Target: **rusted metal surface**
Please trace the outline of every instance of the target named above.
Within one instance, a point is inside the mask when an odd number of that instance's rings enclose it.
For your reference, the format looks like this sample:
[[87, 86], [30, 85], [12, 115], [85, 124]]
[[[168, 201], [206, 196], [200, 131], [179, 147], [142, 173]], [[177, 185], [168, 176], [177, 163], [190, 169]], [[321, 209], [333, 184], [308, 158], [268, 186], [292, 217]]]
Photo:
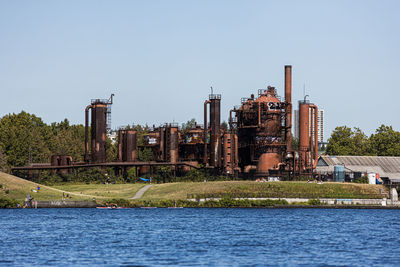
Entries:
[[[312, 173], [316, 166], [318, 159], [318, 109], [316, 105], [310, 103], [306, 100], [304, 100], [299, 102], [299, 138], [300, 162], [300, 166], [301, 172], [309, 174]], [[310, 133], [310, 128], [312, 130]]]
[[[51, 158], [50, 166], [58, 167], [61, 166], [73, 166], [71, 165], [73, 164], [72, 157], [67, 155], [52, 155]], [[71, 173], [71, 169], [59, 169], [59, 173], [62, 174], [66, 174]], [[52, 169], [51, 173], [53, 174], [53, 175], [57, 173], [57, 169]], [[37, 165], [35, 166], [31, 166], [34, 167], [41, 167]], [[46, 165], [41, 165], [44, 166], [48, 166]]]
[[89, 160], [89, 111], [92, 107], [92, 105], [88, 105], [85, 109], [85, 153], [84, 158], [85, 162], [89, 162], [90, 158]]
[[170, 155], [169, 160], [171, 163], [175, 163], [178, 162], [178, 127], [169, 127], [170, 140], [170, 144], [169, 148], [170, 152], [169, 153]]
[[[236, 107], [229, 112], [229, 129], [221, 129], [221, 95], [211, 94], [204, 103], [204, 127], [196, 126], [192, 129], [180, 130], [175, 124], [166, 124], [157, 128], [153, 126], [152, 130], [145, 135], [139, 149], [147, 148], [152, 150], [152, 162], [137, 162], [137, 132], [130, 130], [123, 130], [118, 132], [118, 147], [117, 162], [106, 162], [106, 136], [109, 125], [110, 106], [112, 102], [112, 97], [108, 100], [93, 99], [90, 105], [85, 108], [85, 163], [73, 164], [67, 168], [53, 158], [48, 168], [53, 171], [71, 168], [92, 167], [98, 166], [103, 167], [110, 166], [122, 169], [126, 172], [129, 167], [136, 166], [138, 174], [142, 172], [153, 173], [155, 166], [170, 166], [174, 172], [188, 169], [203, 163], [205, 168], [212, 170], [215, 174], [222, 173], [233, 175], [240, 173], [247, 173], [248, 177], [257, 176], [270, 176], [286, 174], [299, 175], [312, 173], [317, 161], [318, 151], [318, 127], [317, 120], [318, 108], [307, 101], [299, 102], [300, 135], [299, 142], [300, 146], [298, 151], [294, 151], [291, 146], [292, 138], [291, 132], [292, 126], [292, 66], [286, 65], [285, 69], [284, 101], [282, 101], [275, 88], [271, 86], [259, 90], [257, 97], [252, 93], [249, 98], [242, 98], [240, 106]], [[89, 148], [89, 113], [91, 109], [91, 144]], [[41, 170], [44, 166], [27, 166], [26, 170]], [[310, 137], [310, 123], [313, 130]]]
[[207, 106], [210, 102], [210, 100], [206, 100], [204, 103], [204, 131], [203, 135], [204, 141], [203, 162], [207, 167], [208, 163], [208, 155], [207, 157], [208, 149], [207, 143], [208, 137], [208, 125], [207, 118], [208, 120], [207, 110]]
[[221, 126], [220, 117], [220, 113], [221, 95], [212, 94], [209, 95], [210, 107], [210, 158], [209, 165], [216, 168], [221, 168], [221, 131], [220, 124]]
[[272, 172], [278, 170], [282, 161], [282, 154], [285, 150], [285, 144], [282, 137], [282, 124], [285, 113], [285, 103], [281, 102], [274, 87], [269, 87], [265, 90], [259, 90], [258, 98], [256, 100], [253, 94], [250, 98], [242, 100], [242, 105], [239, 109], [235, 109], [238, 140], [238, 153], [239, 159], [238, 164], [243, 170], [250, 171], [254, 170], [255, 165], [257, 175], [263, 176], [268, 175]]
[[[106, 161], [106, 137], [107, 131], [110, 126], [111, 106], [113, 102], [113, 98], [114, 94], [112, 94], [110, 99], [106, 100], [102, 99], [92, 99], [91, 104], [86, 107], [85, 112], [85, 153], [84, 158], [85, 162], [100, 163]], [[91, 110], [91, 151], [89, 157], [89, 110]]]
[[49, 165], [31, 166], [14, 167], [11, 169], [12, 171], [21, 170], [41, 170], [64, 169], [74, 169], [78, 168], [99, 167], [112, 167], [135, 166], [140, 166], [138, 167], [145, 166], [187, 166], [193, 168], [198, 169], [199, 167], [191, 162], [178, 162], [174, 163], [168, 162], [163, 162], [150, 161], [146, 162], [109, 162], [103, 163], [81, 164], [74, 164], [70, 166], [53, 166]]
[[137, 159], [137, 132], [133, 130], [122, 130], [122, 129], [118, 131], [118, 161], [129, 162], [136, 161]]
[[309, 103], [304, 100], [299, 102], [299, 146], [301, 163], [301, 167], [302, 171], [306, 171], [305, 170], [309, 164], [309, 155], [310, 139], [310, 135], [309, 128], [310, 130], [309, 119], [310, 118], [309, 111]]
[[91, 129], [91, 162], [96, 163], [101, 163], [106, 162], [106, 132], [107, 126], [106, 122], [107, 110], [107, 106], [105, 103], [97, 102], [92, 104], [91, 113], [92, 118]]
[[199, 163], [202, 163], [204, 159], [204, 140], [203, 135], [205, 130], [197, 124], [193, 129], [186, 130], [180, 133], [178, 148], [179, 148], [179, 161], [195, 161]]
[[312, 104], [310, 104], [310, 107], [313, 112], [313, 116], [312, 117], [314, 129], [313, 132], [313, 148], [314, 162], [311, 164], [313, 164], [312, 169], [316, 169], [318, 160], [318, 108], [316, 105]]
[[291, 132], [292, 124], [292, 102], [291, 98], [292, 84], [292, 66], [286, 64], [285, 69], [285, 102], [286, 106], [285, 110], [286, 114], [285, 119], [285, 139], [287, 151], [291, 151], [292, 149], [291, 142], [292, 144], [292, 136]]

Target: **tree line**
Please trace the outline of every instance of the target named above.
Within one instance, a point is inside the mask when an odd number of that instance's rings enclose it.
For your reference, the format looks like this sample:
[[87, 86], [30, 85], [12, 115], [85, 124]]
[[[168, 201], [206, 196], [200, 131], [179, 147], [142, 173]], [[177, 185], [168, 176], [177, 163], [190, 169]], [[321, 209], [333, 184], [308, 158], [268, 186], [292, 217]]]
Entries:
[[17, 114], [10, 114], [3, 116], [0, 120], [0, 168], [6, 170], [14, 166], [22, 166], [31, 163], [48, 163], [52, 154], [62, 154], [71, 155], [74, 161], [83, 161], [84, 147], [83, 143], [85, 132], [83, 125], [73, 125], [66, 119], [58, 123], [52, 123], [49, 125], [43, 122], [41, 118], [23, 111]]
[[[72, 156], [74, 161], [83, 161], [84, 153], [84, 138], [85, 132], [84, 125], [80, 124], [76, 125], [71, 125], [67, 119], [57, 123], [45, 124], [41, 118], [23, 111], [17, 114], [10, 114], [3, 116], [0, 120], [0, 170], [7, 171], [14, 166], [22, 166], [32, 163], [48, 163], [52, 154], [63, 154]], [[400, 132], [394, 130], [391, 126], [382, 125], [369, 137], [358, 128], [350, 128], [346, 126], [342, 126], [336, 127], [328, 141], [325, 153], [332, 155], [365, 155], [388, 156], [400, 156]], [[146, 125], [132, 125], [127, 128], [137, 130], [138, 146], [143, 145], [145, 135], [152, 129]], [[107, 138], [106, 150], [107, 156], [107, 161], [115, 161], [117, 152], [117, 144], [113, 144], [110, 138]], [[139, 160], [146, 161], [152, 159], [151, 151], [137, 149]], [[193, 119], [182, 125], [182, 130], [188, 129], [194, 126], [197, 122]]]
[[[42, 119], [33, 114], [23, 111], [17, 114], [8, 114], [0, 118], [0, 170], [8, 172], [11, 167], [24, 166], [33, 163], [49, 163], [52, 154], [70, 155], [74, 161], [84, 161], [84, 149], [85, 127], [81, 124], [73, 125], [66, 119], [58, 123], [54, 122], [50, 124], [44, 123]], [[139, 147], [144, 144], [146, 134], [150, 132], [151, 128], [147, 125], [138, 125], [132, 124], [125, 128], [137, 131], [137, 143]], [[117, 154], [117, 143], [113, 143], [107, 135], [106, 144], [106, 157], [107, 161], [115, 161]], [[141, 161], [148, 161], [152, 159], [152, 154], [151, 150], [138, 148], [138, 159]], [[182, 125], [182, 129], [187, 130], [197, 124], [194, 118]]]
[[368, 137], [362, 130], [356, 127], [352, 129], [345, 126], [336, 127], [328, 141], [325, 153], [331, 155], [347, 155], [370, 156], [400, 156], [400, 132], [394, 130], [391, 126], [382, 125], [376, 129], [375, 133]]

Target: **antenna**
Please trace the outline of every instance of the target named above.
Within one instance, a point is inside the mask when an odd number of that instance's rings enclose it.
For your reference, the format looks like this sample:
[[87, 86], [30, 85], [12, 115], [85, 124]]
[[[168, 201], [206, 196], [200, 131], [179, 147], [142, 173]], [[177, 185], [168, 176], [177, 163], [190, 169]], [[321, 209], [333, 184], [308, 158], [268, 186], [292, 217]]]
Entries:
[[305, 82], [303, 85], [303, 95], [304, 97], [306, 93], [305, 92]]
[[211, 85], [210, 89], [211, 87], [211, 95], [213, 95], [213, 87]]

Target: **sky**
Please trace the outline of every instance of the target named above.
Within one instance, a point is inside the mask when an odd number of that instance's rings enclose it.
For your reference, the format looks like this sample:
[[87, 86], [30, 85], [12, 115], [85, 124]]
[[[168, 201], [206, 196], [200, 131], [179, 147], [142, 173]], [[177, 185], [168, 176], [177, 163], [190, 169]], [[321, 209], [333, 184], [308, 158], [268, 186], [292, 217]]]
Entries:
[[400, 1], [356, 1], [233, 1], [187, 1], [92, 1], [24, 1], [0, 0], [0, 91], [1, 95], [0, 116], [23, 110], [41, 117], [46, 123], [57, 122], [67, 119], [74, 124], [84, 124], [84, 108], [95, 98], [108, 99], [111, 93], [115, 94], [112, 110], [112, 129], [132, 123], [154, 125], [169, 122], [183, 123], [194, 118], [201, 124], [203, 120], [203, 103], [213, 86], [214, 92], [222, 95], [222, 120], [227, 120], [230, 109], [239, 104], [242, 97], [247, 97], [268, 85], [275, 86], [280, 96], [284, 96], [284, 65], [293, 65], [293, 102], [303, 99], [305, 91], [312, 103], [325, 110], [325, 140], [336, 126], [359, 127], [369, 136], [382, 124], [392, 125], [395, 130], [400, 130], [400, 121], [398, 115], [400, 60]]

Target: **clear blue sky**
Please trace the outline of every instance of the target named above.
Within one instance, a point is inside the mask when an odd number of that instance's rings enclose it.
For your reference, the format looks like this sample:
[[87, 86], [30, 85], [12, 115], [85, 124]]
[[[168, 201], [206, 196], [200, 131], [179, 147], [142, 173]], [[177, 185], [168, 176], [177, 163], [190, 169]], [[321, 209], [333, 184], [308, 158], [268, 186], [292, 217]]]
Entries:
[[116, 94], [112, 115], [113, 127], [136, 123], [153, 125], [173, 121], [181, 123], [193, 118], [202, 123], [202, 107], [212, 85], [216, 93], [222, 93], [222, 119], [227, 119], [230, 108], [240, 103], [240, 99], [270, 84], [276, 87], [283, 97], [284, 64], [293, 64], [293, 97], [295, 101], [303, 98], [303, 84], [311, 101], [325, 110], [326, 130], [327, 135], [338, 125], [357, 126], [370, 135], [381, 124], [393, 125], [396, 130], [400, 130], [399, 110], [400, 90], [399, 84], [400, 70], [400, 1], [168, 1], [2, 1], [0, 3], [0, 89], [1, 95], [0, 116], [23, 110], [41, 116], [46, 123], [68, 119], [73, 123], [84, 123], [84, 109], [92, 98], [108, 98], [112, 92]]

